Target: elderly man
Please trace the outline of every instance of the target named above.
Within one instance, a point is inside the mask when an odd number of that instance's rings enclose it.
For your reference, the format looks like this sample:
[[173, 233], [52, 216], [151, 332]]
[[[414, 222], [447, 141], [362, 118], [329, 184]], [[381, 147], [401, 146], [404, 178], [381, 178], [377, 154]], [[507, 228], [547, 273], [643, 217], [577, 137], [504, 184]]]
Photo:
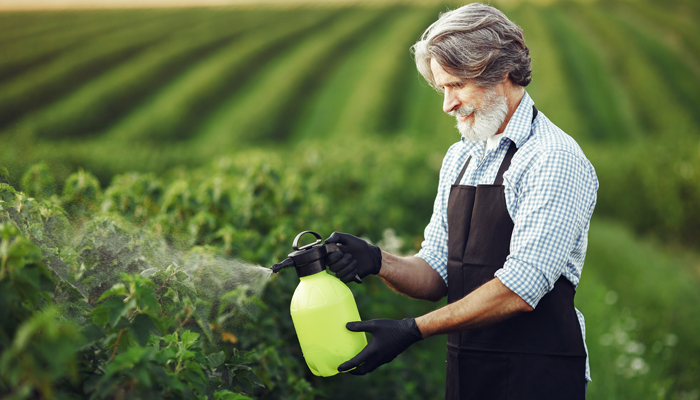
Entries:
[[401, 257], [387, 253], [355, 236], [336, 232], [326, 241], [338, 243], [341, 251], [328, 254], [329, 267], [346, 283], [356, 276], [378, 275], [393, 289], [410, 297], [435, 301], [447, 296], [448, 305], [425, 315], [398, 321], [388, 319], [349, 323], [347, 329], [372, 333], [372, 339], [365, 349], [338, 369], [363, 375], [390, 361], [416, 341], [438, 334], [448, 334], [446, 399], [583, 399], [589, 377], [583, 315], [574, 307], [574, 294], [580, 278], [586, 251], [590, 218], [595, 205], [598, 186], [595, 171], [575, 141], [539, 112], [524, 88], [531, 82], [530, 58], [521, 29], [496, 8], [480, 4], [471, 4], [441, 15], [412, 48], [418, 70], [431, 85], [444, 94], [443, 111], [455, 117], [462, 138], [449, 149], [442, 164], [438, 191], [422, 247], [416, 256]]

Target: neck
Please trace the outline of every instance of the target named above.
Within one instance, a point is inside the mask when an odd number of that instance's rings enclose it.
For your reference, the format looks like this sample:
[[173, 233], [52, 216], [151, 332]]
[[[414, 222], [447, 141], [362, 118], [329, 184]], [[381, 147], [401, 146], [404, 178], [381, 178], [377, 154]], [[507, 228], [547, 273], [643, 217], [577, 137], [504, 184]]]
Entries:
[[525, 93], [524, 87], [517, 85], [511, 83], [509, 79], [506, 79], [506, 85], [504, 89], [507, 100], [508, 106], [508, 113], [504, 121], [496, 133], [496, 135], [503, 133], [507, 126], [512, 116], [517, 109]]

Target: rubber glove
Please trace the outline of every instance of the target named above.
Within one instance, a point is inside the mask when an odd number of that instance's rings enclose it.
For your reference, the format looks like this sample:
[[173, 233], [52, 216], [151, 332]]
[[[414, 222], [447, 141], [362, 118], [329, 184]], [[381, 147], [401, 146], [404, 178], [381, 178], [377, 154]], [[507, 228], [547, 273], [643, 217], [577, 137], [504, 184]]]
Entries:
[[354, 375], [363, 375], [373, 371], [380, 366], [391, 361], [415, 342], [422, 340], [422, 335], [417, 326], [414, 318], [407, 318], [402, 320], [380, 319], [346, 323], [346, 329], [355, 332], [367, 332], [373, 335], [366, 347], [356, 356], [338, 367], [338, 371], [343, 372], [348, 371]]
[[363, 278], [370, 274], [378, 274], [381, 268], [382, 259], [381, 250], [376, 246], [371, 244], [364, 240], [352, 235], [345, 233], [334, 232], [324, 243], [336, 243], [340, 250], [327, 254], [327, 260], [328, 268], [335, 273], [338, 278], [347, 283], [353, 280], [356, 275]]

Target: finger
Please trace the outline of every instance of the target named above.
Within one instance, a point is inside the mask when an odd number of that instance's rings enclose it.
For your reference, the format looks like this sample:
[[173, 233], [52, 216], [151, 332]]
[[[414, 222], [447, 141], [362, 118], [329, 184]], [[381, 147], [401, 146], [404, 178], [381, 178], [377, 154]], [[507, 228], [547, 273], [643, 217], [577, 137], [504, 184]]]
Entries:
[[338, 368], [338, 372], [345, 372], [352, 369], [357, 367], [366, 361], [366, 359], [370, 356], [373, 351], [372, 343], [370, 343], [359, 353], [351, 359], [341, 364]]
[[379, 366], [375, 363], [371, 362], [365, 362], [365, 363], [354, 369], [349, 371], [350, 374], [355, 375], [364, 375], [373, 371]]
[[352, 281], [357, 273], [357, 261], [353, 259], [350, 264], [336, 273], [336, 277], [345, 283]]
[[341, 259], [332, 264], [328, 266], [330, 270], [337, 273], [339, 271], [350, 265], [353, 260], [353, 258], [351, 254], [345, 254]]
[[343, 256], [343, 253], [340, 251], [336, 251], [329, 253], [326, 258], [328, 265], [333, 264], [340, 260]]
[[345, 328], [353, 332], [367, 332], [372, 333], [373, 329], [375, 325], [372, 319], [369, 321], [360, 321], [348, 322]]
[[325, 240], [325, 243], [338, 243], [342, 241], [341, 236], [342, 234], [338, 232], [333, 232], [330, 237]]

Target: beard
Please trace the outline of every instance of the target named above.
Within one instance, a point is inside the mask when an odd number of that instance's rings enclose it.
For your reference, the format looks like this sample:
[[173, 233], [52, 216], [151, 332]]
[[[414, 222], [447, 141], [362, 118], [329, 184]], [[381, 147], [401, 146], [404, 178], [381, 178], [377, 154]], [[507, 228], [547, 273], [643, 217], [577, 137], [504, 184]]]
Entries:
[[[484, 141], [495, 134], [503, 123], [508, 113], [508, 105], [506, 96], [496, 94], [492, 88], [486, 91], [482, 106], [478, 107], [463, 105], [458, 109], [450, 112], [448, 114], [457, 118], [457, 123], [456, 127], [462, 136], [467, 140], [477, 142]], [[467, 116], [473, 113], [473, 120], [461, 121], [459, 117]]]

